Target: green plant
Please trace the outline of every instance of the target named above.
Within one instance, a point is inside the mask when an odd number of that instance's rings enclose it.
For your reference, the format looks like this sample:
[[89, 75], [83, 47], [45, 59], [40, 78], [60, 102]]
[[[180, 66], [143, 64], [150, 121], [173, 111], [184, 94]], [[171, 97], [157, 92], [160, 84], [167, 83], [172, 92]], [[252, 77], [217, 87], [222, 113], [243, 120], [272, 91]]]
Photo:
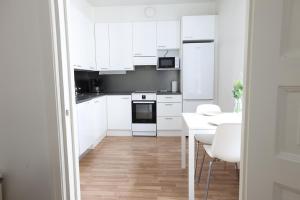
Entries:
[[242, 97], [243, 93], [243, 87], [244, 89], [242, 82], [240, 80], [236, 80], [238, 81], [235, 81], [232, 92], [233, 92], [233, 97], [236, 99], [240, 99]]

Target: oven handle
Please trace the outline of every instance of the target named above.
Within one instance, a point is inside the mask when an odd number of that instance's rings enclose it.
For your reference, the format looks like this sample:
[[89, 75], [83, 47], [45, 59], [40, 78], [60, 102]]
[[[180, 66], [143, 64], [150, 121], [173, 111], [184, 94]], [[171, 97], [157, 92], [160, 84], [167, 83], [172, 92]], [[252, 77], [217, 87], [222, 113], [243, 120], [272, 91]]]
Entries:
[[131, 103], [138, 104], [145, 104], [150, 103], [148, 104], [153, 104], [156, 102], [154, 101], [134, 101]]

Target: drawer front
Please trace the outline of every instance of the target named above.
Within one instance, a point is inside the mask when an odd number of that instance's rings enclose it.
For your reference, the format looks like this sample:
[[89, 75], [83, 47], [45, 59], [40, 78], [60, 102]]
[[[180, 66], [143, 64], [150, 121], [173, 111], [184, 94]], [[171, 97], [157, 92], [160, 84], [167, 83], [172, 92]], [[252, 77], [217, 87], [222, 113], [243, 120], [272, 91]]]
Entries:
[[182, 103], [158, 103], [157, 106], [157, 116], [181, 116], [182, 110]]
[[182, 102], [182, 95], [158, 95], [157, 98], [157, 102]]
[[181, 130], [182, 128], [182, 117], [158, 117], [157, 120], [157, 130]]

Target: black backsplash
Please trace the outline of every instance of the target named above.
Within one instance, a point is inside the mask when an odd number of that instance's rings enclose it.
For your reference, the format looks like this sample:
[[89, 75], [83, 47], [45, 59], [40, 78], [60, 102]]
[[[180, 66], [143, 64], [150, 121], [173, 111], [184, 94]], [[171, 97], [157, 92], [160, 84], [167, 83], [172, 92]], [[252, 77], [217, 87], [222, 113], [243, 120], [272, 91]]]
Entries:
[[77, 71], [77, 69], [74, 73], [75, 79], [75, 86], [78, 88], [80, 88], [78, 92], [81, 93], [90, 93], [94, 92], [93, 88], [95, 87], [93, 86], [98, 86], [102, 89], [100, 90], [103, 91], [103, 81], [99, 75], [99, 72], [85, 71]]
[[[153, 90], [166, 90], [171, 91], [171, 81], [178, 81], [178, 85], [180, 82], [180, 71], [176, 70], [172, 71], [157, 71], [154, 66], [136, 66], [134, 71], [129, 71], [125, 74], [113, 74], [101, 75], [97, 72], [79, 71], [75, 71], [75, 76], [76, 86], [82, 88], [82, 92], [93, 92], [93, 86], [96, 85], [100, 87], [101, 92], [109, 93], [128, 92], [132, 92], [138, 90], [144, 90], [148, 91]], [[177, 88], [180, 88], [179, 84]]]

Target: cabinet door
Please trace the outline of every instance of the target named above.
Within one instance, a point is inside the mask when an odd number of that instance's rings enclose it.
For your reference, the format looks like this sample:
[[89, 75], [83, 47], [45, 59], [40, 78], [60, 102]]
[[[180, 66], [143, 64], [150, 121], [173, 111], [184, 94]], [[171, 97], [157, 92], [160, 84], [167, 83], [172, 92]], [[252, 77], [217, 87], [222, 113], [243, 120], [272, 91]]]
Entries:
[[180, 47], [180, 22], [178, 21], [159, 21], [161, 22], [157, 22], [157, 49], [179, 49]]
[[83, 31], [81, 27], [82, 21], [81, 13], [73, 6], [72, 6], [70, 10], [70, 18], [71, 18], [69, 26], [69, 41], [70, 47], [69, 45], [70, 57], [70, 62], [72, 67], [77, 68], [84, 68], [83, 63], [82, 51], [83, 45], [81, 38], [83, 38]]
[[100, 138], [104, 138], [106, 136], [107, 130], [107, 97], [105, 96], [100, 98], [99, 97], [100, 105], [100, 119], [97, 120], [99, 121], [97, 121], [100, 125]]
[[109, 23], [109, 27], [110, 55], [110, 68], [114, 70], [133, 70], [133, 60], [132, 53], [133, 49], [132, 40], [132, 24], [130, 23], [111, 23], [110, 25]]
[[85, 20], [85, 35], [86, 35], [84, 39], [85, 45], [85, 64], [88, 68], [92, 70], [96, 70], [97, 69], [96, 65], [95, 56], [95, 43], [94, 24], [91, 20], [86, 17]]
[[92, 127], [93, 138], [93, 142], [94, 146], [99, 140], [101, 135], [101, 126], [100, 122], [101, 116], [101, 102], [99, 98], [92, 100], [91, 106], [89, 120], [91, 128]]
[[131, 96], [129, 95], [123, 95], [117, 96], [107, 96], [107, 105], [108, 129], [111, 130], [131, 130], [132, 117], [131, 106]]
[[109, 40], [109, 24], [107, 23], [97, 23], [95, 26], [95, 37], [96, 55], [97, 69], [101, 71], [108, 71], [110, 70], [109, 67], [110, 66], [109, 61], [109, 53], [110, 49]]
[[215, 16], [213, 15], [208, 15], [204, 16], [186, 16], [182, 17], [182, 40], [214, 40], [215, 36]]
[[93, 128], [90, 123], [90, 119], [91, 103], [90, 101], [82, 103], [78, 104], [77, 105], [77, 110], [78, 130], [78, 135], [79, 149], [79, 153], [80, 155], [86, 151], [87, 151], [90, 146], [92, 145], [92, 141], [94, 140]]
[[76, 7], [71, 7], [71, 15], [69, 36], [70, 44], [70, 59], [71, 65], [75, 68], [85, 69], [90, 70], [96, 70], [95, 57], [95, 51], [94, 47], [95, 42], [94, 37], [94, 24], [91, 19], [90, 19], [79, 11]]
[[138, 57], [141, 56], [151, 56], [155, 57], [157, 55], [156, 42], [156, 22], [140, 22], [138, 23], [134, 23], [133, 26], [133, 55]]

